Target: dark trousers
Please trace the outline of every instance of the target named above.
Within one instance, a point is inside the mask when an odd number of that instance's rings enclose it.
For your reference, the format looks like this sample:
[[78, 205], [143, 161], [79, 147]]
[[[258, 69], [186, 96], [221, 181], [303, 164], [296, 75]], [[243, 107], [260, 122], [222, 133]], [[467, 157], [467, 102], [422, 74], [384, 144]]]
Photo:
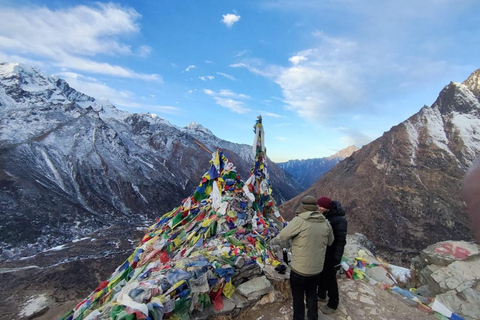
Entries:
[[292, 293], [293, 301], [293, 320], [305, 320], [305, 305], [304, 300], [306, 296], [307, 309], [308, 309], [307, 315], [308, 320], [318, 320], [318, 308], [317, 287], [319, 279], [319, 275], [311, 276], [303, 276], [298, 274], [291, 270], [290, 275], [290, 285]]
[[339, 302], [339, 294], [337, 280], [336, 275], [337, 269], [332, 266], [325, 266], [320, 276], [319, 284], [318, 289], [318, 298], [325, 299], [328, 292], [328, 302], [327, 306], [333, 309], [337, 309]]

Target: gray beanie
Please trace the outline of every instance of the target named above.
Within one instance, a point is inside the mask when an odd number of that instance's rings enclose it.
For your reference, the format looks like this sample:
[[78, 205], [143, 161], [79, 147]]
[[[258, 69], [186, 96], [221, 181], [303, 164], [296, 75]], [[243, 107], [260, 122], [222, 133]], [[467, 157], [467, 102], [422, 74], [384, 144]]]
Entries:
[[303, 197], [300, 205], [296, 212], [296, 214], [299, 214], [303, 212], [310, 211], [316, 211], [317, 209], [317, 203], [316, 205], [317, 200], [316, 198], [310, 195], [308, 195]]

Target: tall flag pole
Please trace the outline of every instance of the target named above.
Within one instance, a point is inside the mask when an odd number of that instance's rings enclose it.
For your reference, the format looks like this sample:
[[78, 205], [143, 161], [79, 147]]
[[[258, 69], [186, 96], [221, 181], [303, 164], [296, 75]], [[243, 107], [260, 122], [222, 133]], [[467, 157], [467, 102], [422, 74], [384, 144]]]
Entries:
[[254, 167], [252, 168], [250, 176], [246, 183], [255, 195], [256, 204], [258, 204], [257, 212], [265, 217], [270, 218], [272, 222], [280, 222], [279, 228], [281, 228], [287, 223], [280, 214], [278, 210], [274, 199], [272, 195], [272, 190], [269, 181], [269, 176], [265, 143], [265, 135], [261, 115], [259, 115], [254, 126], [254, 130], [255, 136], [253, 145]]

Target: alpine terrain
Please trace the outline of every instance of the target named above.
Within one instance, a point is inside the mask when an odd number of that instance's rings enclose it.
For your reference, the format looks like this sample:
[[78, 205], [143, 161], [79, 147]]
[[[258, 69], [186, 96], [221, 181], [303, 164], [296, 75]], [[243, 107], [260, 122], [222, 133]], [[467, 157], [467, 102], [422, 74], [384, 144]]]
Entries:
[[[196, 124], [180, 129], [150, 115], [125, 115], [107, 103], [97, 101], [77, 93], [60, 80], [42, 76], [34, 69], [23, 66], [3, 64], [2, 74], [7, 84], [15, 83], [25, 91], [16, 96], [9, 85], [2, 85], [1, 104], [6, 117], [2, 117], [2, 128], [16, 128], [16, 134], [2, 129], [2, 232], [21, 241], [28, 236], [21, 228], [29, 224], [43, 227], [43, 238], [53, 244], [45, 230], [57, 235], [62, 244], [46, 250], [36, 243], [25, 246], [24, 252], [33, 255], [15, 259], [21, 250], [2, 247], [4, 260], [0, 262], [0, 319], [157, 319], [268, 320], [291, 319], [293, 313], [289, 282], [288, 255], [277, 236], [286, 222], [278, 212], [269, 183], [270, 169], [279, 167], [267, 164], [261, 116], [254, 126], [255, 137], [253, 146], [234, 152], [235, 145], [229, 145], [228, 158], [226, 148], [212, 150], [215, 144], [227, 143], [213, 137], [208, 130]], [[445, 241], [426, 247], [412, 262], [410, 270], [387, 262], [396, 258], [377, 259], [378, 248], [362, 234], [353, 232], [358, 229], [371, 230], [355, 220], [369, 212], [351, 213], [366, 202], [371, 205], [387, 194], [366, 194], [355, 206], [341, 198], [346, 208], [351, 227], [342, 261], [339, 283], [341, 301], [337, 312], [331, 315], [319, 314], [319, 319], [329, 320], [370, 319], [429, 319], [442, 318], [479, 320], [480, 246], [462, 241]], [[414, 143], [416, 155], [409, 168], [416, 171], [424, 184], [430, 181], [423, 170], [425, 163], [417, 160], [424, 140], [433, 121], [425, 117], [429, 108], [403, 123], [416, 128], [402, 144]], [[475, 117], [452, 107], [450, 112], [440, 113], [441, 97], [431, 109], [441, 118], [456, 124], [449, 129], [466, 141], [467, 130], [475, 127]], [[154, 194], [155, 188], [167, 193], [173, 187], [190, 193], [165, 212], [147, 211], [148, 204], [153, 204], [160, 211], [162, 193]], [[385, 189], [396, 187], [385, 176], [402, 171], [390, 169], [394, 162], [385, 150], [382, 160], [374, 159], [374, 168], [383, 172], [383, 180], [370, 168], [371, 177], [383, 183]], [[340, 175], [338, 168], [355, 170], [366, 165], [362, 160], [352, 168], [343, 164], [367, 158], [374, 143], [351, 155], [331, 170]], [[199, 159], [204, 151], [211, 158], [197, 178], [179, 174], [200, 170], [187, 156]], [[472, 151], [458, 166], [461, 174], [478, 150], [466, 143], [452, 157]], [[239, 168], [231, 160], [232, 156], [242, 163], [247, 154], [256, 155], [246, 167], [248, 180], [242, 181]], [[459, 84], [453, 84], [461, 94], [457, 99], [472, 103], [471, 89]], [[37, 110], [17, 101], [27, 101], [51, 101]], [[407, 193], [401, 179], [396, 189], [399, 196], [420, 201]], [[315, 187], [326, 179], [341, 185], [327, 174], [306, 192], [320, 193]], [[321, 193], [341, 197], [346, 195], [332, 189], [321, 189]], [[359, 170], [359, 185], [349, 193], [360, 192], [365, 173]], [[15, 208], [30, 208], [27, 214], [14, 213]], [[22, 237], [5, 227], [3, 221], [8, 222]], [[187, 191], [191, 179], [201, 181]], [[395, 223], [399, 226], [408, 219], [418, 219], [409, 216]], [[386, 133], [380, 140], [390, 148]], [[144, 150], [153, 150], [153, 156], [145, 157]], [[177, 177], [185, 179], [180, 186], [174, 183]], [[148, 229], [145, 224], [155, 214], [155, 218]], [[42, 225], [43, 217], [50, 218], [49, 225]], [[462, 126], [458, 125], [460, 119], [470, 119]], [[14, 242], [2, 234], [8, 246]], [[77, 102], [64, 103], [68, 96]], [[164, 202], [175, 194], [163, 195]], [[473, 107], [478, 110], [478, 94]], [[195, 145], [203, 151], [195, 154]], [[101, 225], [89, 224], [88, 218]], [[294, 201], [282, 205], [293, 207]], [[464, 223], [459, 212], [457, 220]], [[89, 162], [98, 164], [91, 169]]]
[[[180, 128], [153, 114], [132, 114], [118, 110], [106, 100], [98, 100], [76, 91], [63, 80], [54, 76], [48, 77], [35, 68], [22, 64], [0, 63], [0, 221], [0, 261], [31, 255], [113, 226], [123, 225], [133, 230], [137, 225], [144, 225], [172, 208], [194, 190], [213, 153], [220, 147], [236, 165], [240, 175], [248, 176], [253, 162], [252, 146], [232, 143], [215, 137], [210, 131], [199, 124], [193, 123], [186, 127]], [[274, 187], [276, 202], [281, 203], [297, 195], [299, 188], [287, 173], [269, 160], [270, 182]]]
[[352, 155], [352, 154], [359, 149], [355, 146], [350, 146], [341, 150], [330, 157], [299, 160], [291, 160], [281, 163], [277, 163], [281, 168], [293, 175], [293, 176], [299, 183], [302, 187], [302, 191], [307, 189], [323, 175], [331, 169], [342, 160]]
[[280, 206], [280, 210], [285, 218], [291, 218], [295, 207], [303, 195], [308, 194], [317, 196], [326, 195], [341, 202], [347, 213], [349, 232], [360, 232], [368, 237], [376, 246], [380, 255], [389, 256], [389, 261], [408, 263], [408, 259], [430, 244], [445, 240], [471, 240], [471, 232], [460, 191], [462, 179], [472, 162], [480, 153], [480, 68], [462, 83], [451, 82], [440, 93], [432, 107], [425, 106], [417, 113], [394, 127], [377, 139], [342, 161], [301, 195]]

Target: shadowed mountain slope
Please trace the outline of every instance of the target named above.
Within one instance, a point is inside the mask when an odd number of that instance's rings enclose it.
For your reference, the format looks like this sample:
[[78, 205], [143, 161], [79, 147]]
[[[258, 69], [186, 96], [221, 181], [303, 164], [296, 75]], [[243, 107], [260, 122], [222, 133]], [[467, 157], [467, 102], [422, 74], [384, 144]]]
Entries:
[[444, 240], [453, 239], [471, 239], [471, 233], [460, 191], [461, 181], [471, 163], [480, 153], [480, 97], [479, 92], [480, 70], [476, 70], [463, 84], [452, 82], [443, 89], [432, 107], [425, 106], [418, 113], [386, 132], [380, 137], [341, 162], [301, 195], [280, 206], [281, 213], [288, 221], [291, 217], [303, 194], [310, 194], [318, 197], [324, 195], [340, 200], [346, 210], [349, 224], [349, 232], [361, 232], [374, 242], [381, 254], [389, 257], [391, 261], [405, 262], [427, 245]]

